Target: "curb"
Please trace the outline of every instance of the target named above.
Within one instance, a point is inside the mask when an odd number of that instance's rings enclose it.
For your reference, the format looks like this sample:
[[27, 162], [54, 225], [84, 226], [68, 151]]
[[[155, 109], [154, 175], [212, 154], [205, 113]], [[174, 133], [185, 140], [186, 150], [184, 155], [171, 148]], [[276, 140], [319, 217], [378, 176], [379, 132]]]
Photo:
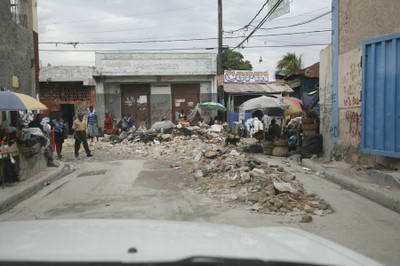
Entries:
[[400, 199], [393, 198], [387, 195], [383, 192], [378, 189], [353, 180], [347, 176], [337, 173], [333, 174], [329, 173], [324, 167], [317, 165], [311, 161], [306, 159], [302, 159], [302, 165], [306, 167], [311, 169], [316, 172], [319, 171], [324, 171], [325, 173], [324, 175], [326, 179], [339, 185], [346, 189], [366, 198], [372, 201], [396, 212], [400, 214]]
[[[12, 195], [6, 199], [0, 202], [0, 214], [5, 212], [12, 208], [24, 200], [35, 194], [39, 191], [44, 188], [44, 183], [49, 182], [53, 182], [61, 178], [67, 174], [70, 173], [71, 169], [70, 165], [64, 163], [60, 161], [59, 166], [48, 174], [42, 177], [37, 179], [31, 183], [29, 183], [22, 187]], [[42, 173], [38, 173], [39, 176]]]

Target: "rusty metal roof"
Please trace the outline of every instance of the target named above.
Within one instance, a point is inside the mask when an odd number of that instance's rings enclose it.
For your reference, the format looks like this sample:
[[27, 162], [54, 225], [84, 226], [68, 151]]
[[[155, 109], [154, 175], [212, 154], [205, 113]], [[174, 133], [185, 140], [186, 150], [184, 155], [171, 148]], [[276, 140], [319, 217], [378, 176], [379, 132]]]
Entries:
[[318, 62], [301, 70], [301, 74], [305, 74], [303, 75], [310, 78], [317, 78], [319, 77], [319, 73], [320, 63]]
[[294, 91], [286, 84], [282, 82], [277, 82], [261, 84], [259, 83], [225, 83], [224, 86], [224, 91], [227, 93], [290, 93]]

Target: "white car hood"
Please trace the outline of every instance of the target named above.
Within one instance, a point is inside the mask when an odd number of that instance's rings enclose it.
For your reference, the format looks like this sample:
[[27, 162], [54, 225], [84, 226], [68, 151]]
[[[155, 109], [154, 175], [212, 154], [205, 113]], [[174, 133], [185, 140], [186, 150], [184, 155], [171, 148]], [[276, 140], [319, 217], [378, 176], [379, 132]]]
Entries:
[[[48, 220], [0, 222], [0, 261], [33, 261], [66, 262], [166, 262], [182, 260], [192, 257], [211, 257], [245, 259], [256, 259], [264, 261], [278, 261], [319, 264], [326, 265], [382, 265], [374, 261], [332, 242], [298, 229], [284, 227], [246, 228], [232, 226], [187, 222], [159, 221], [149, 220]], [[127, 252], [133, 248], [138, 252]]]

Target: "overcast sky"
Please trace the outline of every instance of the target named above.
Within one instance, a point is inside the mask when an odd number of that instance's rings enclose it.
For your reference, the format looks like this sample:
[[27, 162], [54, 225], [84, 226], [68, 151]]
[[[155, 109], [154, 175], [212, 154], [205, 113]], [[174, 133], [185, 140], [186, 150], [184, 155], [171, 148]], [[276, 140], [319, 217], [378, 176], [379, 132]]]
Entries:
[[[40, 58], [42, 65], [94, 65], [94, 51], [113, 50], [143, 52], [165, 51], [174, 52], [217, 52], [218, 21], [217, 12], [217, 0], [70, 0], [38, 0]], [[294, 52], [302, 55], [305, 67], [319, 61], [319, 53], [331, 40], [331, 0], [291, 0], [289, 13], [267, 22], [255, 32], [253, 37], [243, 44], [244, 48], [238, 49], [244, 56], [246, 60], [250, 60], [255, 70], [275, 70], [277, 61], [288, 52]], [[265, 7], [247, 30], [238, 30], [249, 24], [266, 1], [262, 0], [223, 0], [223, 16], [224, 44], [232, 48], [237, 46], [260, 22], [267, 14], [269, 10]], [[306, 45], [297, 47], [292, 45]], [[259, 62], [261, 56], [263, 62]]]

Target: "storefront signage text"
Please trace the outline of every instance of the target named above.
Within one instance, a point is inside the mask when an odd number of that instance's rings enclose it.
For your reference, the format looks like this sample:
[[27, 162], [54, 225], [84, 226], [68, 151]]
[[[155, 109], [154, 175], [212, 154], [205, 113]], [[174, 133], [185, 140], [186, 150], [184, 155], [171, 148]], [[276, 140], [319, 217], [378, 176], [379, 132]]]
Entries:
[[232, 70], [226, 70], [224, 73], [224, 82], [231, 83], [265, 83], [269, 82], [269, 75], [268, 71], [260, 72], [252, 71]]

